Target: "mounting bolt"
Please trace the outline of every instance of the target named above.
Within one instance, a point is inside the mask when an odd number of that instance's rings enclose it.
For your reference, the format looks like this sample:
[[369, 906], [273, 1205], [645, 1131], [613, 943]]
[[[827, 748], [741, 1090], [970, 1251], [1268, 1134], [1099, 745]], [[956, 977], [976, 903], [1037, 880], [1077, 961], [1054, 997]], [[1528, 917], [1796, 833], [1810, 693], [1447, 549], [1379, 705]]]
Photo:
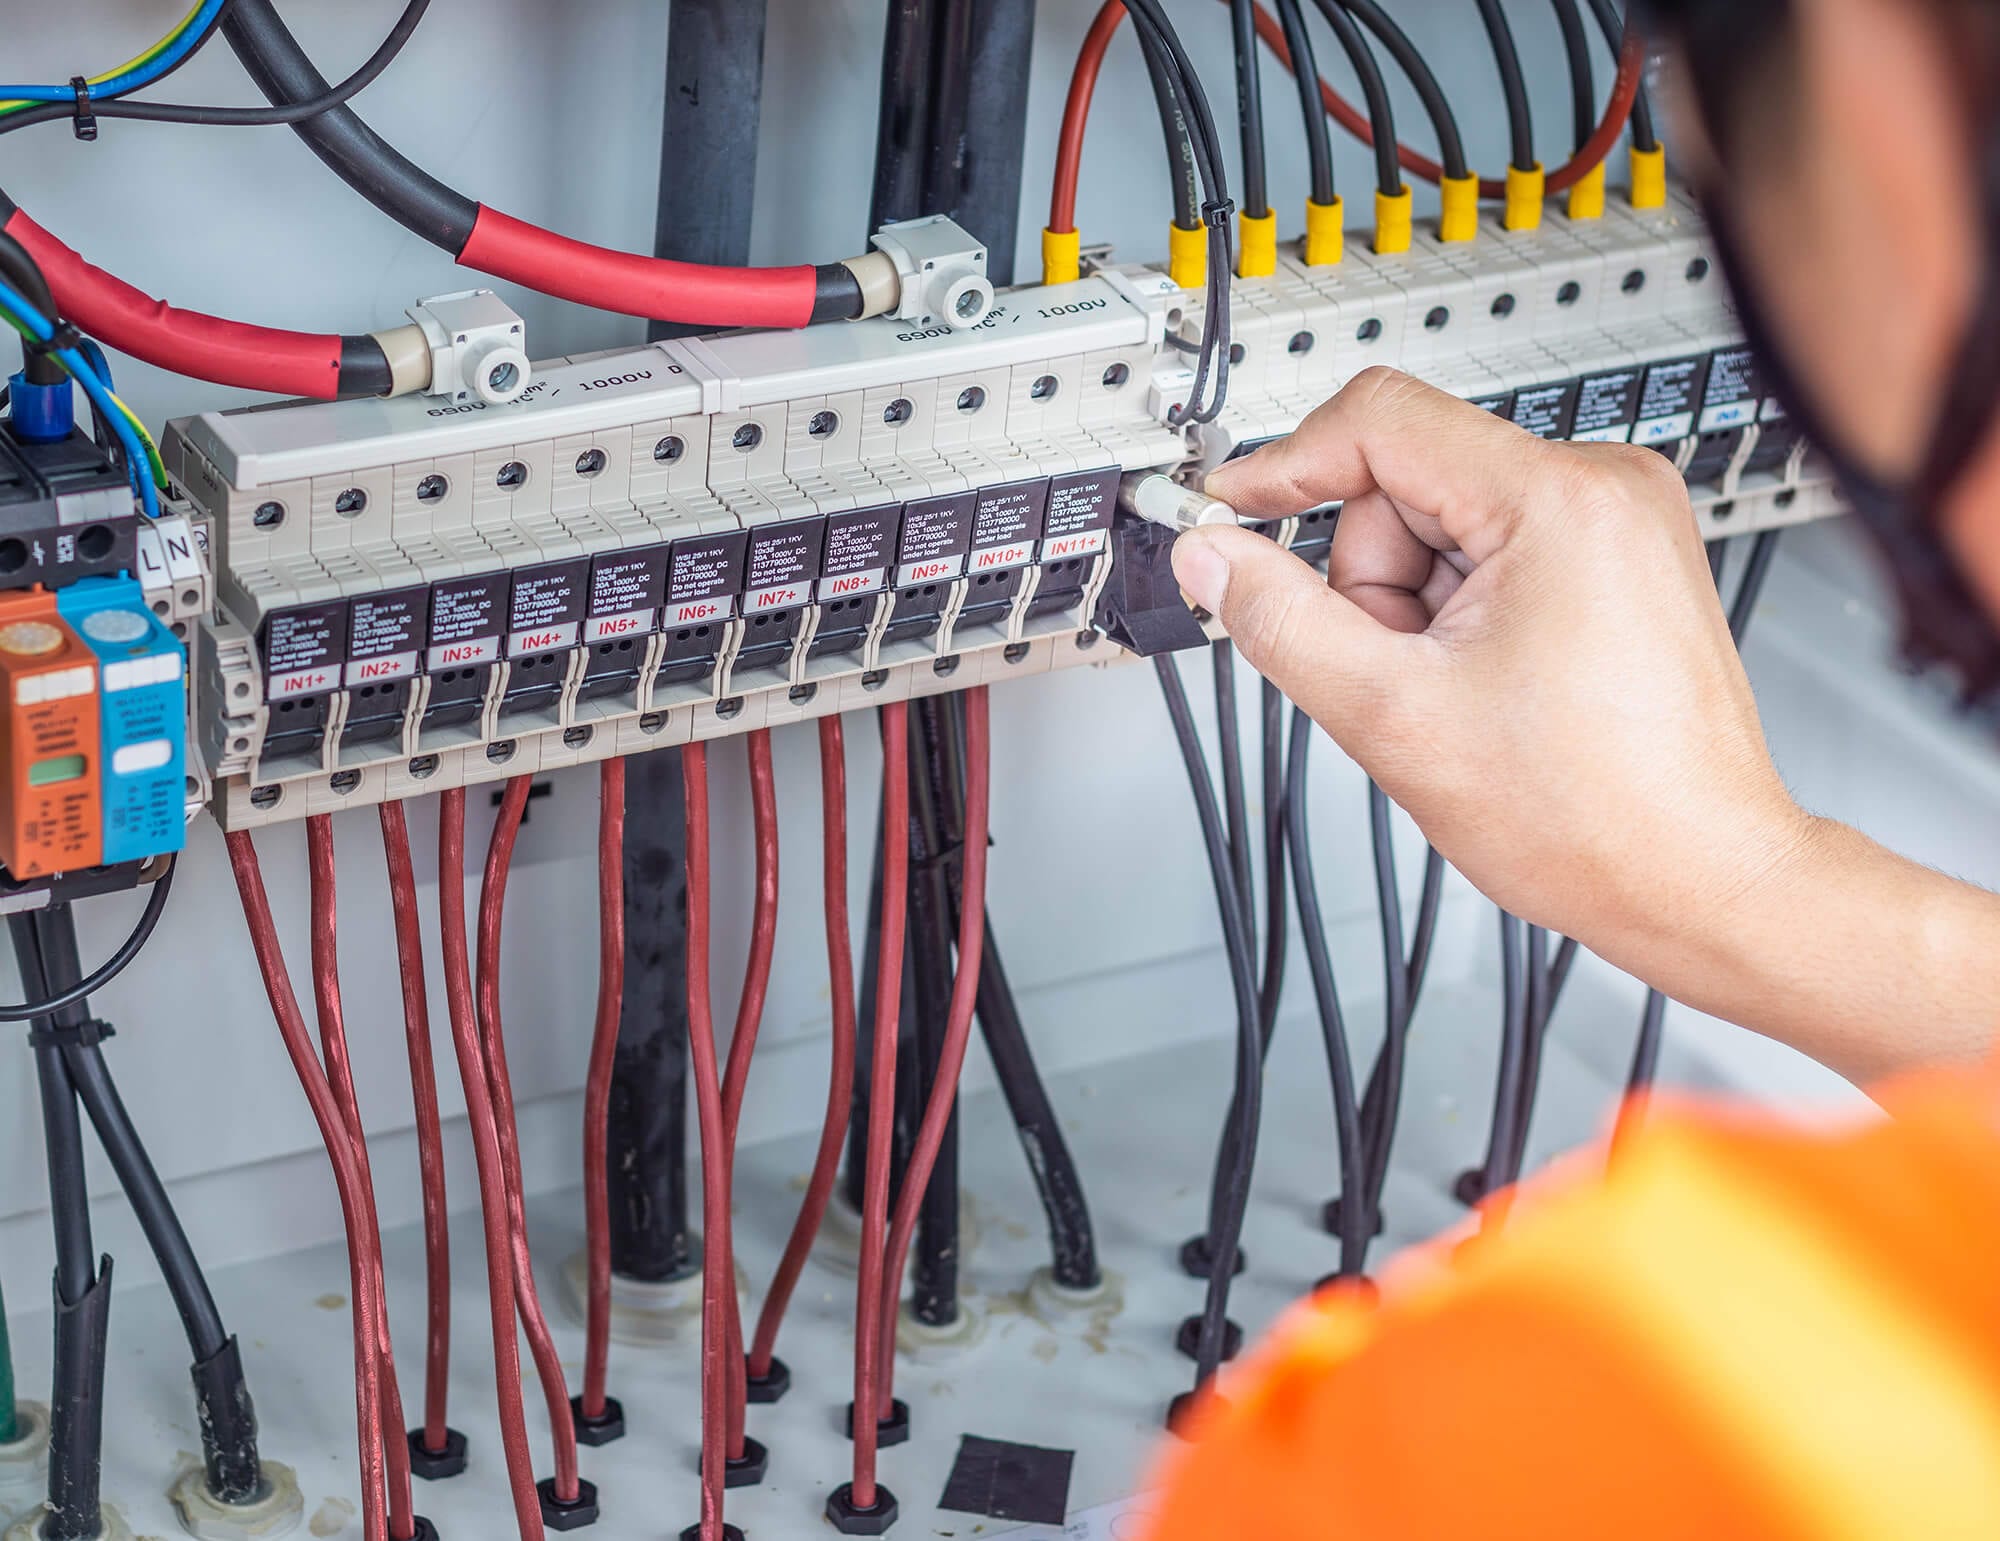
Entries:
[[[1198, 1361], [1203, 1322], [1201, 1314], [1194, 1314], [1184, 1319], [1177, 1330], [1175, 1342], [1178, 1352], [1188, 1359]], [[1225, 1361], [1233, 1360], [1241, 1350], [1244, 1335], [1239, 1325], [1225, 1317], [1221, 1358]]]
[[447, 1427], [443, 1446], [437, 1450], [427, 1446], [424, 1428], [420, 1426], [407, 1431], [412, 1475], [427, 1481], [445, 1480], [462, 1474], [468, 1466], [468, 1446], [466, 1436], [459, 1431]]
[[791, 1387], [791, 1373], [784, 1361], [773, 1355], [767, 1374], [760, 1376], [746, 1365], [746, 1401], [755, 1405], [770, 1405], [781, 1401]]
[[897, 1521], [899, 1513], [896, 1497], [884, 1486], [877, 1484], [875, 1504], [865, 1509], [854, 1504], [852, 1483], [843, 1483], [829, 1495], [825, 1509], [825, 1517], [843, 1535], [875, 1537], [883, 1536]]
[[[740, 1457], [726, 1457], [724, 1487], [730, 1489], [761, 1485], [768, 1469], [769, 1457], [767, 1448], [760, 1441], [745, 1435], [743, 1453]], [[699, 1472], [700, 1464], [699, 1459], [696, 1466]]]
[[578, 1443], [594, 1447], [610, 1444], [624, 1437], [626, 1430], [622, 1406], [616, 1398], [606, 1397], [602, 1411], [595, 1419], [585, 1414], [582, 1396], [571, 1397], [572, 1421]]
[[554, 1477], [536, 1483], [544, 1523], [550, 1530], [567, 1531], [588, 1527], [599, 1519], [597, 1491], [593, 1483], [579, 1477], [577, 1496], [566, 1503], [557, 1496]]
[[[877, 1448], [890, 1448], [906, 1443], [910, 1435], [910, 1414], [908, 1406], [901, 1399], [892, 1399], [890, 1414], [877, 1422]], [[851, 1401], [847, 1408], [845, 1428], [849, 1440], [854, 1438], [855, 1416], [855, 1405]]]
[[[1208, 1235], [1204, 1232], [1192, 1237], [1183, 1244], [1179, 1254], [1180, 1266], [1189, 1277], [1205, 1280], [1210, 1277], [1213, 1266], [1213, 1253]], [[1239, 1246], [1235, 1253], [1232, 1276], [1241, 1276], [1247, 1264], [1247, 1253]]]

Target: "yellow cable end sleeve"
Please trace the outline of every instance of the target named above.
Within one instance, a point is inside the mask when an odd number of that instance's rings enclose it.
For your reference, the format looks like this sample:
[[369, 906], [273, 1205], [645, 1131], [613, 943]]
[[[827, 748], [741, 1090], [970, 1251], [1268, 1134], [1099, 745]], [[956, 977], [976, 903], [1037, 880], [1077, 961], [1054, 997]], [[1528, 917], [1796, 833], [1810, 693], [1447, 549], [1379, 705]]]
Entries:
[[1568, 192], [1567, 215], [1571, 221], [1595, 220], [1602, 217], [1605, 210], [1605, 169], [1601, 162], [1572, 186]]
[[1076, 281], [1081, 277], [1079, 231], [1058, 232], [1044, 227], [1042, 235], [1043, 284], [1054, 285]]
[[1275, 211], [1268, 211], [1262, 216], [1240, 214], [1240, 248], [1238, 276], [1247, 279], [1270, 276], [1276, 272], [1277, 252], [1277, 224]]
[[1636, 148], [1630, 150], [1631, 202], [1635, 209], [1649, 210], [1664, 208], [1667, 198], [1667, 184], [1665, 154], [1663, 146], [1647, 151]]
[[1308, 199], [1306, 206], [1306, 221], [1303, 260], [1308, 267], [1338, 264], [1344, 256], [1344, 203], [1337, 195], [1330, 204], [1320, 204]]
[[1171, 223], [1168, 274], [1176, 284], [1185, 289], [1203, 287], [1207, 281], [1208, 251], [1208, 230], [1204, 225], [1188, 230]]
[[1506, 175], [1503, 226], [1508, 231], [1536, 230], [1541, 227], [1545, 190], [1545, 173], [1538, 161], [1532, 169], [1524, 170], [1509, 166]]
[[1374, 251], [1380, 255], [1407, 252], [1411, 247], [1413, 228], [1413, 194], [1405, 185], [1396, 195], [1385, 195], [1378, 190], [1375, 196], [1375, 234]]
[[1474, 172], [1459, 178], [1444, 177], [1440, 182], [1441, 210], [1438, 234], [1440, 241], [1446, 243], [1466, 243], [1474, 240], [1478, 226], [1479, 180]]

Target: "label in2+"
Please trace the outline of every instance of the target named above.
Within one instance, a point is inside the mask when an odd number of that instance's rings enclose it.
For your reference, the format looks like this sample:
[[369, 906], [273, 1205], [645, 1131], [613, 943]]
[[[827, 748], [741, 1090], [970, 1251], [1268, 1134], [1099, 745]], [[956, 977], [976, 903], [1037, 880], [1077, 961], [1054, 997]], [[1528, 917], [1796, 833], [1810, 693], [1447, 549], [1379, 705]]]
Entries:
[[1708, 358], [1704, 355], [1655, 363], [1646, 370], [1636, 422], [1630, 441], [1641, 445], [1655, 445], [1686, 438], [1694, 429], [1696, 403], [1700, 399], [1707, 374]]
[[1513, 421], [1515, 408], [1515, 392], [1507, 391], [1471, 398], [1469, 403], [1483, 411], [1508, 421]]
[[1587, 376], [1580, 380], [1569, 438], [1584, 442], [1626, 442], [1637, 411], [1641, 384], [1641, 371], [1636, 367]]
[[433, 585], [426, 668], [428, 672], [490, 664], [500, 659], [505, 615], [511, 592], [511, 574], [502, 571], [439, 581]]
[[583, 640], [588, 643], [652, 632], [665, 596], [669, 549], [665, 544], [599, 554], [591, 563], [588, 615], [583, 627]]
[[746, 614], [775, 613], [811, 602], [815, 581], [819, 579], [827, 537], [828, 519], [813, 518], [754, 526], [749, 532], [745, 577], [744, 609]]
[[819, 597], [823, 601], [880, 591], [885, 586], [893, 560], [901, 524], [902, 510], [894, 505], [857, 509], [831, 515], [827, 518]]
[[278, 611], [265, 617], [261, 643], [266, 672], [267, 696], [273, 699], [302, 696], [339, 688], [347, 631], [348, 601], [340, 599]]
[[955, 579], [961, 574], [970, 544], [973, 514], [978, 494], [968, 492], [913, 501], [904, 505], [902, 534], [899, 545], [896, 586], [905, 587]]
[[585, 556], [516, 570], [510, 604], [507, 651], [509, 658], [576, 647], [585, 608], [590, 562]]
[[689, 537], [672, 543], [665, 620], [669, 629], [728, 619], [733, 613], [736, 595], [741, 591], [748, 533], [739, 529], [709, 535]]
[[976, 492], [969, 566], [972, 571], [998, 571], [1026, 564], [1034, 557], [1036, 544], [1042, 538], [1052, 483], [1045, 478], [980, 488]]
[[1752, 350], [1746, 346], [1716, 350], [1711, 356], [1699, 428], [1704, 433], [1743, 427], [1758, 419], [1759, 402], [1767, 393]]
[[1120, 472], [1116, 467], [1072, 473], [1051, 479], [1040, 560], [1045, 562], [1096, 554], [1105, 548], [1114, 514]]
[[363, 683], [404, 679], [417, 674], [422, 632], [426, 620], [428, 589], [414, 587], [377, 594], [358, 596], [352, 600], [345, 682], [350, 688]]
[[1566, 438], [1570, 429], [1577, 392], [1577, 383], [1572, 381], [1561, 384], [1522, 388], [1515, 393], [1514, 420], [1517, 425], [1543, 438], [1552, 439]]

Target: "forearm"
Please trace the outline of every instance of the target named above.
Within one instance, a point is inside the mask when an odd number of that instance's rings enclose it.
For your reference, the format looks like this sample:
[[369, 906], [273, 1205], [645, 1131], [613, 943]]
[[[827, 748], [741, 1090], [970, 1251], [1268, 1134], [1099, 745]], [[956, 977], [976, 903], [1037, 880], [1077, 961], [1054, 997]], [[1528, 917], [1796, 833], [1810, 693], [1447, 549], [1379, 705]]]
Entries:
[[1845, 825], [1800, 814], [1794, 833], [1751, 862], [1715, 905], [1704, 908], [1699, 932], [1632, 940], [1627, 966], [1681, 1002], [1785, 1042], [1864, 1085], [1888, 1074], [1926, 1064], [1973, 1063], [1991, 1051], [2000, 1022], [2000, 897], [1898, 856]]

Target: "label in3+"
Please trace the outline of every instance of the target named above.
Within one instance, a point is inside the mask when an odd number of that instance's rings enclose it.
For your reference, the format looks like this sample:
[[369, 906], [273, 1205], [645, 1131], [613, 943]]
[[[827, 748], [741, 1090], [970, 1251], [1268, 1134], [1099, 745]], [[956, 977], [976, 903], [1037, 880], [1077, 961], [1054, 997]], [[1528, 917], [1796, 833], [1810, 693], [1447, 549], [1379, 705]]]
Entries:
[[426, 667], [429, 672], [482, 666], [500, 660], [503, 634], [511, 589], [511, 575], [505, 570], [439, 581], [432, 586]]

